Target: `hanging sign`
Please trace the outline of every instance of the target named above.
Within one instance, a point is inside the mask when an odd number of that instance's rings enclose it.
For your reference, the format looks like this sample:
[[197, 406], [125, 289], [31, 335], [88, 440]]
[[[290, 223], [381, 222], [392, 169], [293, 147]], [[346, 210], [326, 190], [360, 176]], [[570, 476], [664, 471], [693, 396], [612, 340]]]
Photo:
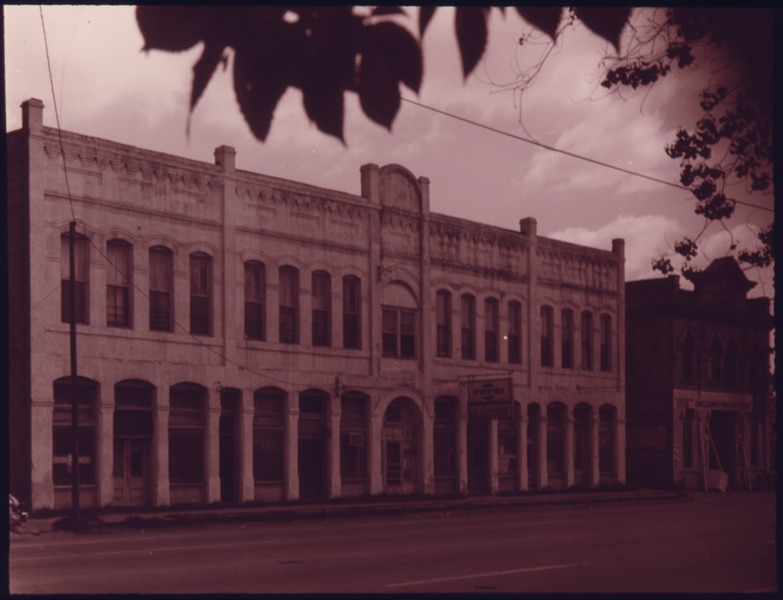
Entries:
[[513, 405], [512, 382], [511, 378], [474, 381], [468, 381], [468, 402], [469, 416], [475, 418], [488, 418], [509, 419], [513, 417]]

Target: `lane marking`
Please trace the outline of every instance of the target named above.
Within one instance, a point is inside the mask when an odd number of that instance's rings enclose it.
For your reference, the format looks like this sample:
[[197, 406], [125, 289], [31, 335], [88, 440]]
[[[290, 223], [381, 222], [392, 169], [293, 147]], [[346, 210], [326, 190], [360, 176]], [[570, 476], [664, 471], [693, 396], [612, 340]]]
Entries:
[[583, 563], [575, 563], [556, 565], [551, 565], [518, 569], [488, 572], [469, 575], [456, 576], [390, 584], [384, 586], [391, 588], [454, 581], [489, 577], [552, 570], [588, 565], [589, 563]]
[[[265, 545], [278, 543], [278, 540], [266, 540], [256, 540], [245, 542], [238, 542], [219, 544], [209, 544], [178, 546], [126, 549], [79, 554], [75, 555], [80, 558], [89, 557], [95, 557], [136, 553], [149, 554], [175, 551], [199, 549], [232, 548], [246, 546]], [[11, 562], [16, 562], [57, 559], [58, 558], [63, 558], [63, 553], [52, 555], [45, 555], [21, 557], [15, 559]]]

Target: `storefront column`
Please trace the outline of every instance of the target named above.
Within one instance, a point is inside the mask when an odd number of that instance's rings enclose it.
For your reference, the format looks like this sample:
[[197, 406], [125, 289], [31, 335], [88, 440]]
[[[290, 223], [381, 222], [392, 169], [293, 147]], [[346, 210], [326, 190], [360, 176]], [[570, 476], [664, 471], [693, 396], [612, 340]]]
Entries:
[[518, 421], [517, 436], [517, 449], [516, 453], [518, 458], [517, 463], [517, 489], [520, 491], [527, 491], [529, 487], [528, 480], [529, 476], [527, 462], [528, 459], [527, 454], [527, 432], [528, 420], [527, 416], [523, 414]]
[[547, 421], [543, 407], [539, 420], [537, 441], [538, 445], [537, 452], [537, 466], [536, 489], [540, 490], [548, 486], [547, 451]]
[[[285, 438], [284, 459], [285, 476], [286, 480], [285, 485], [285, 498], [289, 501], [299, 500], [298, 450], [298, 425], [300, 412], [297, 399], [297, 404], [296, 408], [289, 408], [287, 418]], [[289, 402], [291, 402], [291, 398], [297, 396], [297, 394], [289, 394]]]
[[[382, 431], [383, 413], [374, 415], [371, 409], [367, 433], [368, 459], [368, 472], [370, 495], [376, 495], [381, 494], [383, 490], [382, 467]], [[370, 401], [371, 405], [376, 401], [373, 397]]]
[[154, 500], [154, 506], [166, 506], [170, 504], [169, 463], [169, 421], [170, 409], [168, 395], [168, 387], [160, 387], [158, 394], [158, 403], [155, 418], [152, 454], [156, 462], [153, 468], [155, 479], [153, 494]]
[[615, 482], [623, 485], [626, 481], [626, 424], [625, 420], [618, 417], [616, 421], [614, 445], [615, 455]]
[[460, 410], [459, 421], [457, 431], [457, 460], [458, 482], [458, 493], [466, 496], [468, 488], [468, 470], [467, 466], [468, 462], [467, 457], [467, 430], [468, 418], [467, 409], [460, 406]]
[[566, 427], [565, 434], [565, 471], [564, 488], [567, 489], [573, 486], [575, 481], [574, 462], [574, 416], [572, 407], [566, 407], [566, 414], [565, 423]]
[[206, 503], [213, 503], [220, 502], [221, 488], [219, 464], [219, 445], [220, 435], [219, 426], [221, 409], [219, 391], [210, 391], [209, 396], [209, 404], [205, 432], [205, 481], [206, 485], [205, 496]]
[[435, 491], [434, 464], [434, 415], [430, 415], [428, 411], [422, 409], [423, 429], [421, 439], [422, 446], [419, 460], [422, 470], [423, 482], [423, 493], [426, 495], [433, 495]]
[[[113, 456], [114, 452], [113, 429], [114, 399], [102, 398], [97, 399], [100, 405], [97, 426], [97, 435], [95, 457], [96, 462], [95, 469], [97, 498], [96, 505], [100, 507], [113, 503], [114, 488], [113, 473]], [[107, 393], [113, 394], [113, 386], [101, 386], [102, 396]]]
[[341, 400], [339, 396], [333, 396], [331, 400], [332, 408], [330, 415], [330, 422], [328, 426], [330, 433], [327, 444], [328, 460], [328, 473], [329, 481], [328, 498], [339, 498], [341, 495], [341, 477], [340, 466], [341, 436], [340, 432], [341, 418]]
[[589, 445], [590, 451], [589, 461], [590, 477], [589, 484], [594, 487], [599, 485], [600, 481], [600, 461], [599, 457], [600, 435], [600, 423], [599, 412], [594, 406], [591, 411], [589, 436], [590, 435]]
[[240, 502], [247, 502], [255, 500], [255, 486], [253, 470], [253, 430], [254, 408], [254, 395], [252, 390], [243, 390], [241, 396], [240, 407], [238, 416], [239, 420], [238, 430], [239, 438], [239, 461], [238, 466], [240, 482], [239, 481]]
[[489, 434], [488, 439], [489, 447], [488, 458], [489, 456], [490, 484], [490, 495], [497, 495], [499, 490], [498, 455], [498, 419], [492, 418], [489, 423]]

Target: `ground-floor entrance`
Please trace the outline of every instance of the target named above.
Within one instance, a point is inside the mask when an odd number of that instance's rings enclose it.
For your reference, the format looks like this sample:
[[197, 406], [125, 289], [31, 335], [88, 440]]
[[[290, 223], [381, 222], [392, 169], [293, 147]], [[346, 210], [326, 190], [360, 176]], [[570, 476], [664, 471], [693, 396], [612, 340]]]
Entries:
[[484, 494], [489, 492], [491, 483], [489, 466], [490, 458], [489, 452], [490, 438], [489, 432], [490, 420], [470, 420], [467, 426], [468, 494]]
[[126, 506], [145, 506], [149, 501], [148, 484], [149, 444], [146, 438], [114, 438], [114, 464], [113, 468], [114, 484], [114, 504]]

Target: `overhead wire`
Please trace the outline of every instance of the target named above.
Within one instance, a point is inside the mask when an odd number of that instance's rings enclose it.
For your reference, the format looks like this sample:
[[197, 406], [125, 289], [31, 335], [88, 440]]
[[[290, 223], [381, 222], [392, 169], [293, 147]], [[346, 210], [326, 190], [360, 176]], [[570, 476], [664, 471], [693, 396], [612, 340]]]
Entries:
[[[401, 100], [410, 104], [497, 134], [537, 146], [541, 148], [600, 166], [621, 172], [629, 175], [672, 187], [684, 191], [691, 191], [688, 187], [669, 181], [655, 177], [585, 156], [564, 150], [515, 134], [445, 111], [402, 96]], [[774, 212], [774, 209], [738, 200], [732, 200], [736, 203], [753, 208]]]

